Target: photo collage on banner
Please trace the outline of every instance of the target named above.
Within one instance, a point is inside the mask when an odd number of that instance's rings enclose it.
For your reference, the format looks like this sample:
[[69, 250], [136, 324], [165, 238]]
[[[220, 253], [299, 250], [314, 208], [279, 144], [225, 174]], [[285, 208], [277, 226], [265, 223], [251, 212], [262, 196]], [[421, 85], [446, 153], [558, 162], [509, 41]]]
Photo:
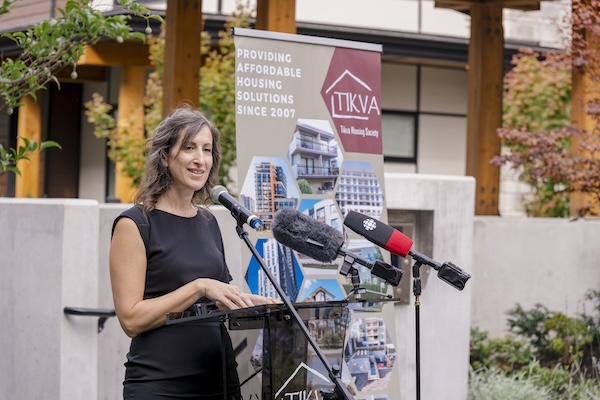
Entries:
[[[395, 355], [393, 318], [391, 302], [376, 302], [393, 291], [387, 282], [371, 273], [369, 268], [356, 264], [358, 283], [341, 274], [343, 257], [323, 263], [278, 243], [271, 233], [271, 226], [278, 209], [291, 208], [337, 230], [345, 239], [342, 248], [371, 262], [380, 261], [389, 262], [389, 254], [383, 254], [380, 248], [344, 227], [344, 219], [349, 211], [356, 211], [386, 222], [381, 121], [381, 46], [370, 44], [246, 29], [234, 28], [236, 59], [236, 136], [238, 179], [238, 197], [241, 203], [262, 220], [260, 231], [248, 230], [249, 237], [267, 268], [293, 303], [349, 301], [350, 317], [341, 331], [338, 320], [306, 321], [321, 347], [326, 348], [331, 363], [342, 366], [342, 379], [358, 398], [387, 398]], [[280, 298], [257, 261], [248, 251], [243, 251], [244, 276], [251, 292], [270, 297]], [[308, 361], [302, 368], [314, 388], [327, 381], [327, 374], [319, 359], [308, 349]], [[262, 339], [258, 338], [252, 356], [252, 366], [257, 372], [261, 364]], [[373, 302], [356, 301], [354, 289], [367, 289], [362, 298]]]

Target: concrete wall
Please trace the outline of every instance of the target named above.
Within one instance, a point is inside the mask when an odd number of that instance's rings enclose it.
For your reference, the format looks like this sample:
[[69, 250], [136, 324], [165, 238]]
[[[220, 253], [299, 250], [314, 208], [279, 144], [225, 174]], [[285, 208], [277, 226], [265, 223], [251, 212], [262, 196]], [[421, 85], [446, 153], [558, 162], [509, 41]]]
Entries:
[[[584, 311], [584, 294], [588, 289], [600, 289], [600, 247], [597, 242], [600, 237], [600, 219], [580, 219], [573, 221], [566, 219], [475, 217], [473, 244], [473, 287], [472, 326], [489, 331], [492, 336], [503, 336], [507, 331], [506, 312], [518, 303], [528, 310], [539, 302], [554, 311], [575, 315]], [[591, 314], [592, 308], [588, 303], [587, 312]]]
[[62, 310], [65, 306], [98, 307], [98, 283], [96, 277], [98, 266], [98, 208], [96, 202], [87, 200], [17, 200], [0, 198], [0, 313], [3, 317], [0, 334], [0, 399], [47, 399], [51, 400], [92, 399], [97, 398], [97, 322], [94, 318], [65, 317]]
[[[421, 394], [423, 399], [449, 400], [466, 399], [468, 384], [470, 311], [471, 305], [471, 281], [462, 292], [440, 280], [433, 269], [423, 266], [420, 273], [424, 282], [420, 299], [420, 347]], [[406, 174], [385, 174], [386, 202], [388, 213], [394, 210], [424, 210], [433, 212], [433, 253], [428, 255], [440, 262], [451, 261], [467, 272], [471, 273], [471, 250], [475, 182], [473, 178]], [[396, 305], [395, 312], [397, 357], [395, 373], [400, 387], [400, 397], [390, 398], [414, 399], [416, 391], [416, 346], [415, 342], [416, 312], [415, 299], [411, 288], [410, 303]], [[409, 268], [404, 269], [403, 281], [413, 276]], [[418, 247], [420, 243], [415, 243], [413, 250], [427, 253]]]

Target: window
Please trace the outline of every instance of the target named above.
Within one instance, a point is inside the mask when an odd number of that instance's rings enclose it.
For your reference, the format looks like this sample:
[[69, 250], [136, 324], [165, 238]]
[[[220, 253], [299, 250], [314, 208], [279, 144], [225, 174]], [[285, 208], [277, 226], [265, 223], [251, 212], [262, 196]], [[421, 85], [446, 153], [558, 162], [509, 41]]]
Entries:
[[325, 218], [325, 208], [323, 207], [319, 208], [318, 208], [316, 212], [316, 217], [319, 221], [320, 220]]
[[410, 113], [391, 111], [383, 111], [382, 116], [382, 134], [384, 157], [391, 160], [414, 162], [416, 161], [416, 114]]

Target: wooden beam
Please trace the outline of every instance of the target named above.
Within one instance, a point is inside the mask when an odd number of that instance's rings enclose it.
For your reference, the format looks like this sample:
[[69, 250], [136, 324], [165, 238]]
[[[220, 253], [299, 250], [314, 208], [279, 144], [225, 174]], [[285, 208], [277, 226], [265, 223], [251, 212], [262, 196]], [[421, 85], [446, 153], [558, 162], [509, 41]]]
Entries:
[[139, 41], [128, 41], [121, 43], [110, 41], [103, 41], [98, 43], [93, 46], [86, 46], [83, 54], [78, 61], [78, 65], [114, 66], [128, 65], [150, 66], [149, 53], [149, 49], [148, 45]]
[[[118, 104], [118, 115], [117, 128], [123, 133], [130, 137], [144, 138], [144, 108], [143, 103], [145, 83], [146, 80], [145, 67], [139, 66], [125, 66], [121, 68], [121, 77], [119, 89]], [[132, 202], [136, 191], [131, 186], [132, 180], [123, 174], [123, 167], [122, 163], [117, 163], [115, 175], [115, 197], [119, 198], [122, 202]]]
[[200, 46], [202, 27], [202, 0], [167, 0], [166, 31], [166, 37], [164, 61], [163, 90], [163, 116], [167, 115], [171, 109], [183, 102], [189, 103], [196, 107], [199, 101], [199, 70], [201, 65], [200, 52]]
[[[17, 141], [17, 147], [24, 144], [20, 136], [35, 141], [39, 144], [42, 140], [42, 119], [41, 102], [35, 100], [30, 96], [26, 96], [21, 99], [23, 105], [18, 108], [18, 119], [17, 130], [19, 138]], [[41, 171], [40, 152], [29, 156], [29, 160], [23, 160], [18, 162], [17, 166], [22, 174], [15, 177], [15, 197], [20, 198], [36, 198], [40, 197], [40, 180]], [[37, 94], [39, 100], [41, 94], [39, 91]]]
[[293, 34], [297, 33], [295, 8], [296, 2], [295, 0], [257, 0], [257, 12], [255, 28], [262, 30], [289, 33]]
[[499, 183], [499, 168], [490, 164], [491, 158], [500, 152], [500, 141], [496, 133], [497, 128], [501, 127], [502, 115], [503, 64], [503, 43], [502, 8], [484, 5], [475, 5], [470, 8], [471, 20], [471, 35], [469, 47], [467, 119], [467, 155], [466, 174], [476, 178], [476, 198], [475, 211], [476, 215], [498, 215]]
[[436, 0], [434, 4], [438, 8], [447, 8], [469, 13], [471, 6], [486, 6], [514, 9], [524, 11], [528, 11], [539, 10], [541, 0]]
[[77, 79], [71, 79], [72, 68], [70, 66], [59, 71], [55, 76], [62, 82], [76, 83], [95, 82], [105, 82], [107, 79], [107, 68], [103, 66], [87, 65], [78, 65], [76, 70], [77, 74]]

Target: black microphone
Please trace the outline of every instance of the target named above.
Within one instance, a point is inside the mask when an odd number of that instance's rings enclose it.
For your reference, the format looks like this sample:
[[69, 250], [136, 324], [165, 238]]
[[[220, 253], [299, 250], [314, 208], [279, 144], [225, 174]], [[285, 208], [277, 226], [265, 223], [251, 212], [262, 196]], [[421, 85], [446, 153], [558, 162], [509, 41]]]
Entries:
[[[344, 243], [344, 236], [336, 229], [294, 209], [288, 208], [282, 208], [275, 213], [271, 228], [274, 238], [280, 243], [296, 251], [321, 262], [330, 262], [341, 256], [348, 260], [351, 264], [355, 262], [370, 269], [372, 273], [394, 285], [398, 285], [402, 276], [402, 271], [388, 264], [378, 261], [374, 263], [341, 248]], [[348, 271], [339, 271], [345, 275]]]
[[364, 237], [371, 242], [391, 252], [404, 258], [409, 255], [417, 262], [431, 266], [438, 271], [438, 277], [461, 291], [465, 287], [466, 282], [471, 276], [449, 261], [441, 264], [425, 255], [411, 249], [414, 241], [399, 231], [384, 223], [369, 216], [353, 211], [349, 211], [343, 223], [354, 232]]
[[210, 194], [211, 199], [216, 203], [219, 203], [229, 210], [231, 211], [232, 216], [238, 220], [247, 224], [254, 229], [258, 230], [262, 224], [262, 221], [255, 215], [241, 204], [229, 194], [226, 188], [218, 184], [217, 186], [213, 187]]

